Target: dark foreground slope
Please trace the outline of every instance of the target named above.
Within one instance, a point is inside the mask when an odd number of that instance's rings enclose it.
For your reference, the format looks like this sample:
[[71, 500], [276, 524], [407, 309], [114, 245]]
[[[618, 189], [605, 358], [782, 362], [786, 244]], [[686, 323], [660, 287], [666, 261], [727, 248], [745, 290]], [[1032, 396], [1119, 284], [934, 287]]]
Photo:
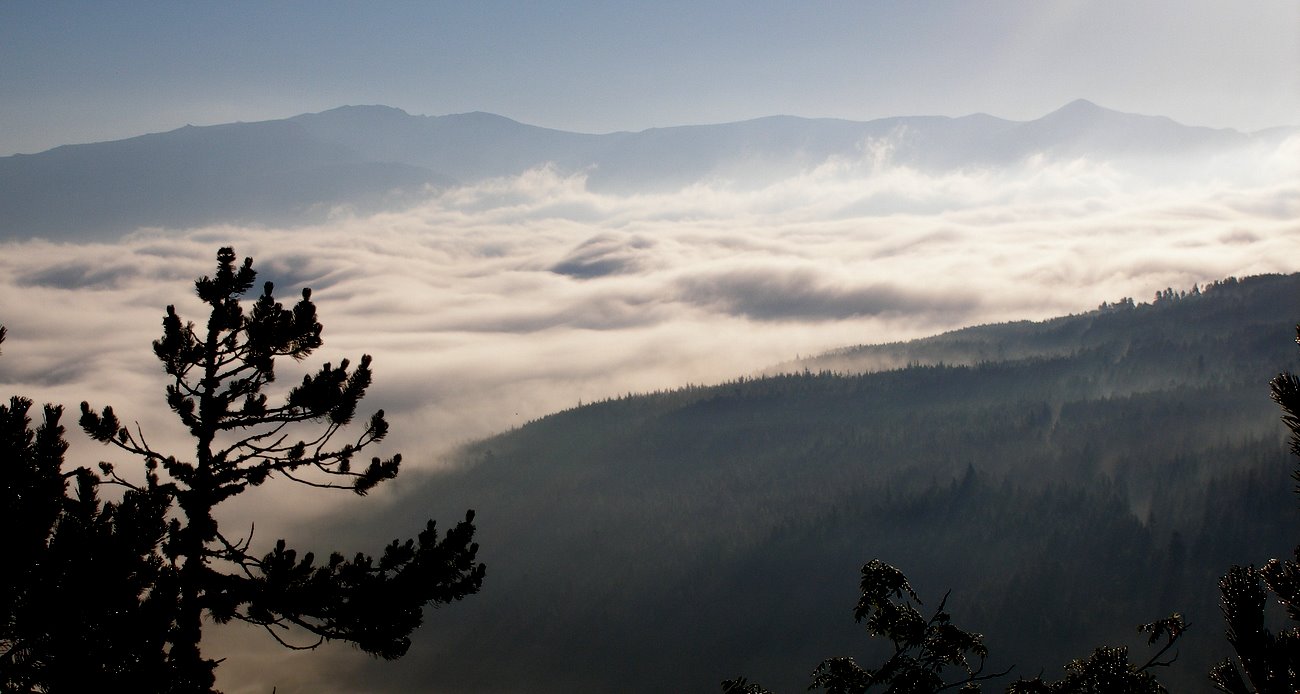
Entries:
[[[1203, 673], [1228, 651], [1215, 603], [1217, 578], [1231, 563], [1254, 563], [1286, 553], [1300, 539], [1288, 474], [1292, 465], [1266, 382], [1281, 369], [1295, 369], [1294, 320], [1300, 315], [1300, 276], [1251, 278], [1219, 284], [1201, 295], [1029, 324], [985, 327], [936, 339], [949, 341], [949, 359], [970, 365], [913, 367], [865, 375], [801, 372], [597, 403], [550, 416], [465, 449], [465, 464], [412, 490], [387, 521], [400, 528], [427, 516], [427, 508], [476, 507], [488, 574], [482, 594], [439, 617], [418, 637], [417, 652], [429, 654], [386, 671], [395, 691], [717, 691], [717, 682], [739, 673], [782, 691], [803, 691], [810, 671], [824, 656], [853, 655], [870, 662], [877, 646], [851, 621], [860, 565], [875, 556], [901, 567], [924, 597], [952, 588], [949, 608], [962, 626], [984, 632], [996, 666], [1017, 665], [1017, 674], [1059, 676], [1060, 666], [1099, 644], [1132, 641], [1136, 625], [1181, 609], [1192, 625], [1177, 665], [1162, 675], [1178, 692], [1208, 689]], [[915, 362], [935, 341], [890, 347], [919, 350]], [[960, 342], [980, 357], [952, 358]]]

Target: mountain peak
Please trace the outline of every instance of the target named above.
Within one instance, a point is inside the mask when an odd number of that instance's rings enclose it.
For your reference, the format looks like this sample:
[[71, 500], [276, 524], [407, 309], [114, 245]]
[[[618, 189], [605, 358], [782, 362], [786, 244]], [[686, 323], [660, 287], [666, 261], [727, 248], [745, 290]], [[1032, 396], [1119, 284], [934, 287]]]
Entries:
[[1057, 111], [1060, 112], [1093, 112], [1106, 111], [1108, 110], [1087, 99], [1079, 98], [1070, 102]]
[[1119, 112], [1102, 107], [1091, 101], [1081, 98], [1070, 102], [1064, 106], [1044, 116], [1040, 120], [1066, 121], [1075, 123], [1091, 121], [1110, 116], [1119, 115]]
[[307, 113], [296, 116], [288, 120], [300, 122], [314, 120], [354, 122], [360, 122], [376, 120], [394, 120], [410, 118], [410, 114], [399, 108], [382, 105], [346, 105], [315, 113]]
[[358, 113], [365, 112], [369, 113], [406, 116], [411, 114], [400, 108], [379, 104], [364, 104], [362, 105], [344, 105], [322, 112], [325, 113], [337, 112], [342, 113], [354, 112]]

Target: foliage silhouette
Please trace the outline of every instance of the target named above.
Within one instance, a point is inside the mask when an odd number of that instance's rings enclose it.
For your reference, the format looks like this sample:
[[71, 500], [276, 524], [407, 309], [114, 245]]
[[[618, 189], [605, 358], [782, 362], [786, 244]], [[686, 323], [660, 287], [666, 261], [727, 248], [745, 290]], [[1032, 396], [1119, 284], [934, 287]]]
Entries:
[[[1226, 624], [1227, 638], [1236, 655], [1217, 664], [1211, 671], [1211, 679], [1220, 690], [1236, 694], [1300, 691], [1300, 626], [1293, 625], [1275, 635], [1266, 626], [1266, 611], [1269, 594], [1279, 601], [1292, 623], [1300, 622], [1300, 545], [1294, 549], [1294, 559], [1271, 559], [1261, 568], [1233, 565], [1219, 582], [1221, 608]], [[1282, 419], [1290, 432], [1290, 451], [1300, 458], [1300, 379], [1288, 372], [1283, 372], [1270, 381], [1271, 396], [1284, 412]], [[1300, 483], [1300, 468], [1291, 475]], [[1296, 326], [1297, 342], [1300, 343], [1300, 326]]]
[[[358, 454], [384, 438], [389, 428], [381, 409], [365, 420], [360, 435], [340, 441], [371, 381], [369, 354], [353, 369], [346, 358], [335, 367], [328, 363], [287, 391], [282, 402], [272, 403], [264, 389], [276, 381], [275, 358], [303, 360], [323, 343], [309, 288], [291, 309], [276, 301], [270, 281], [247, 312], [239, 300], [256, 282], [251, 257], [237, 265], [234, 250], [219, 249], [216, 274], [196, 280], [197, 296], [210, 308], [205, 327], [182, 321], [173, 306], [167, 307], [163, 335], [152, 346], [172, 382], [166, 388], [167, 404], [197, 441], [192, 461], [153, 449], [140, 431], [124, 428], [110, 406], [97, 413], [83, 401], [80, 422], [87, 435], [144, 461], [144, 482], [134, 482], [106, 461], [99, 466], [107, 479], [141, 494], [162, 494], [175, 500], [181, 512], [168, 526], [162, 549], [174, 571], [179, 596], [176, 625], [168, 634], [168, 662], [175, 668], [180, 688], [193, 692], [211, 689], [216, 662], [200, 656], [203, 616], [222, 624], [233, 619], [261, 626], [285, 647], [310, 650], [326, 640], [347, 640], [369, 654], [392, 660], [406, 654], [425, 605], [449, 603], [478, 591], [486, 569], [477, 561], [472, 512], [440, 537], [433, 520], [413, 539], [389, 544], [377, 559], [360, 553], [349, 559], [336, 552], [319, 564], [311, 551], [300, 554], [282, 540], [260, 557], [252, 550], [252, 537], [232, 538], [222, 533], [212, 512], [219, 504], [276, 476], [313, 487], [347, 489], [362, 495], [399, 472], [400, 456], [353, 465]], [[292, 630], [305, 631], [315, 640], [295, 645]]]
[[[891, 694], [923, 694], [955, 689], [964, 692], [980, 692], [982, 682], [1007, 676], [1011, 669], [985, 674], [984, 667], [989, 654], [982, 635], [957, 628], [945, 609], [948, 593], [928, 620], [917, 608], [922, 604], [902, 571], [875, 558], [862, 567], [861, 597], [853, 613], [856, 621], [865, 623], [871, 636], [889, 639], [894, 651], [879, 668], [864, 668], [847, 656], [825, 659], [813, 672], [809, 690], [823, 690], [832, 694], [863, 694], [875, 690]], [[1164, 639], [1164, 645], [1141, 666], [1129, 663], [1127, 647], [1098, 647], [1087, 660], [1075, 660], [1066, 666], [1067, 676], [1058, 682], [1046, 682], [1041, 676], [1009, 684], [1008, 694], [1080, 694], [1099, 692], [1134, 694], [1160, 694], [1166, 691], [1149, 670], [1169, 665], [1173, 660], [1161, 660], [1181, 636], [1186, 627], [1181, 616], [1176, 614], [1138, 628], [1149, 634], [1148, 644]], [[723, 694], [771, 694], [767, 690], [743, 677], [722, 682]]]
[[[945, 610], [948, 595], [944, 596], [935, 612], [927, 620], [917, 608], [923, 604], [901, 571], [876, 559], [862, 566], [861, 597], [854, 610], [854, 619], [860, 623], [865, 622], [870, 635], [888, 638], [894, 644], [894, 653], [878, 668], [873, 670], [859, 667], [852, 658], [833, 658], [823, 661], [814, 672], [810, 689], [823, 689], [829, 692], [865, 692], [880, 684], [889, 692], [910, 692], [935, 691], [960, 686], [965, 690], [977, 689], [974, 683], [1007, 673], [983, 675], [984, 662], [988, 655], [982, 635], [961, 630], [952, 624], [951, 617]], [[945, 671], [958, 670], [958, 679], [945, 683]], [[972, 665], [972, 658], [978, 658], [978, 665]]]
[[[160, 550], [169, 502], [164, 494], [129, 489], [119, 502], [99, 503], [96, 489], [100, 480], [86, 468], [62, 472], [66, 447], [59, 406], [45, 405], [42, 424], [32, 430], [29, 399], [13, 396], [7, 406], [0, 406], [0, 528], [0, 555], [6, 558], [0, 566], [0, 691], [169, 691], [173, 678], [164, 653], [164, 640], [175, 618], [176, 596], [174, 572], [164, 561]], [[68, 482], [74, 482], [74, 494], [68, 495]], [[6, 332], [0, 326], [0, 343]]]
[[1011, 684], [1007, 689], [1008, 694], [1163, 694], [1168, 691], [1152, 673], [1153, 668], [1171, 665], [1177, 654], [1166, 660], [1161, 660], [1180, 638], [1187, 627], [1180, 614], [1174, 613], [1169, 617], [1139, 626], [1139, 631], [1148, 633], [1148, 645], [1154, 645], [1163, 638], [1164, 644], [1142, 666], [1130, 663], [1127, 646], [1104, 646], [1096, 648], [1086, 660], [1075, 660], [1066, 666], [1067, 675], [1059, 681], [1048, 683], [1040, 675], [1032, 680], [1020, 680]]

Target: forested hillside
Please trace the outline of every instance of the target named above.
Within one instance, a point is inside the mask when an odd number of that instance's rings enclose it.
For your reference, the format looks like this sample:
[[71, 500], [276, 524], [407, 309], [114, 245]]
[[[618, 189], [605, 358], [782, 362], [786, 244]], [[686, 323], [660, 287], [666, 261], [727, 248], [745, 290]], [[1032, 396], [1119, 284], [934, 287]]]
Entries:
[[[1165, 292], [1152, 304], [1123, 301], [1092, 312], [1042, 322], [983, 326], [910, 343], [845, 350], [801, 364], [796, 371], [610, 400], [567, 410], [466, 448], [455, 471], [432, 476], [392, 509], [387, 525], [401, 528], [433, 508], [476, 507], [487, 579], [477, 599], [441, 617], [444, 628], [417, 634], [440, 657], [393, 670], [395, 690], [425, 688], [464, 691], [716, 691], [719, 680], [742, 673], [777, 691], [802, 691], [814, 666], [829, 655], [855, 655], [869, 662], [876, 647], [851, 617], [860, 565], [876, 556], [904, 570], [923, 597], [953, 589], [947, 606], [964, 627], [985, 633], [993, 670], [1016, 665], [1013, 675], [1059, 677], [1061, 665], [1103, 643], [1138, 643], [1135, 625], [1181, 610], [1191, 625], [1176, 665], [1160, 675], [1175, 691], [1209, 690], [1205, 672], [1229, 652], [1217, 608], [1217, 578], [1233, 563], [1256, 563], [1288, 553], [1300, 538], [1284, 434], [1266, 384], [1280, 370], [1296, 368], [1295, 322], [1300, 315], [1300, 275], [1234, 279], [1190, 292]], [[338, 535], [372, 533], [374, 528], [340, 528]]]

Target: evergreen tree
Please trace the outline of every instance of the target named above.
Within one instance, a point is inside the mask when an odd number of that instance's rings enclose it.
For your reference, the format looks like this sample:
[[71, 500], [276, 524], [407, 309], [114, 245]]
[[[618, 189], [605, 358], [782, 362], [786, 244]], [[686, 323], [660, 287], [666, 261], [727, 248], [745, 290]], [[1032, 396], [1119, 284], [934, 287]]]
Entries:
[[[204, 327], [183, 321], [172, 305], [167, 308], [162, 337], [152, 345], [171, 381], [166, 388], [167, 404], [196, 440], [193, 459], [154, 450], [142, 434], [123, 427], [109, 406], [98, 413], [82, 402], [80, 425], [92, 437], [141, 459], [146, 472], [142, 483], [119, 474], [111, 463], [101, 463], [102, 474], [134, 491], [173, 498], [181, 511], [167, 529], [163, 550], [175, 574], [178, 596], [177, 623], [168, 635], [167, 655], [183, 691], [209, 691], [216, 661], [202, 658], [200, 645], [204, 615], [220, 623], [235, 619], [264, 627], [273, 638], [289, 648], [313, 648], [325, 640], [346, 640], [370, 654], [388, 659], [401, 657], [410, 646], [409, 634], [421, 623], [423, 606], [456, 601], [479, 590], [485, 566], [477, 562], [472, 510], [461, 522], [440, 536], [432, 520], [414, 540], [391, 542], [377, 559], [360, 553], [349, 559], [336, 552], [320, 563], [310, 551], [301, 555], [281, 540], [260, 557], [251, 550], [252, 537], [232, 538], [222, 532], [213, 512], [222, 502], [276, 477], [314, 487], [349, 489], [360, 495], [397, 474], [401, 456], [356, 463], [359, 454], [384, 438], [389, 428], [381, 409], [365, 420], [358, 435], [344, 439], [343, 429], [353, 421], [357, 406], [371, 382], [370, 356], [364, 355], [354, 369], [346, 358], [335, 367], [328, 362], [273, 404], [264, 389], [276, 381], [275, 358], [303, 360], [323, 343], [309, 288], [291, 309], [276, 301], [270, 281], [247, 312], [239, 299], [255, 284], [251, 258], [237, 265], [234, 250], [227, 247], [219, 250], [216, 274], [196, 280], [197, 295], [210, 310]], [[310, 634], [311, 642], [294, 646], [291, 629]]]
[[[15, 396], [0, 411], [0, 526], [6, 529], [0, 536], [0, 616], [0, 692], [169, 691], [173, 676], [164, 654], [164, 641], [174, 621], [176, 602], [174, 575], [160, 553], [168, 501], [164, 494], [129, 490], [118, 503], [101, 503], [97, 497], [98, 478], [86, 468], [63, 472], [65, 444], [61, 407], [46, 405], [42, 424], [33, 430], [29, 414], [31, 400]], [[68, 482], [75, 482], [75, 494], [68, 495]]]

